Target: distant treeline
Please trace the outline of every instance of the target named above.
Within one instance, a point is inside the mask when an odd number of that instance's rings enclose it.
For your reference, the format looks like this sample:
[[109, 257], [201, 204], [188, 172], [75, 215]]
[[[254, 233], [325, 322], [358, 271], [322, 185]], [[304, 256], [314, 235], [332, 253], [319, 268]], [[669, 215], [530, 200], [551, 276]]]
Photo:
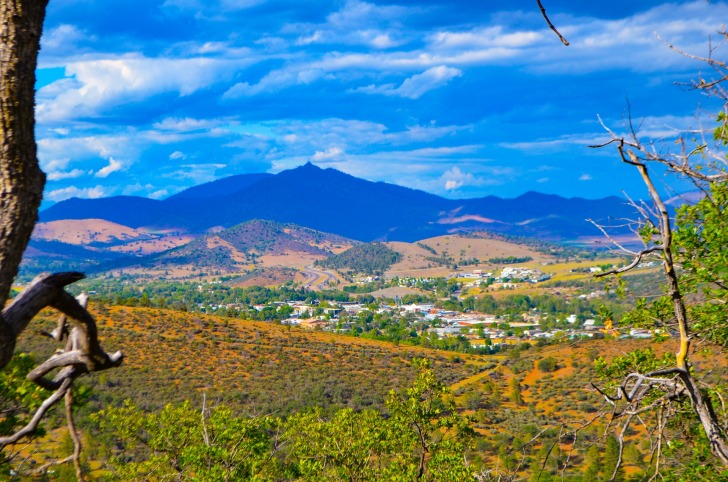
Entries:
[[488, 262], [495, 264], [515, 264], [528, 262], [533, 260], [533, 258], [529, 256], [519, 257], [511, 256], [506, 257], [499, 257], [489, 258]]
[[382, 243], [369, 243], [357, 245], [344, 252], [330, 256], [323, 260], [316, 261], [314, 265], [320, 267], [332, 269], [342, 270], [346, 269], [361, 273], [370, 274], [380, 273], [385, 271], [393, 264], [401, 260], [401, 254], [390, 249]]

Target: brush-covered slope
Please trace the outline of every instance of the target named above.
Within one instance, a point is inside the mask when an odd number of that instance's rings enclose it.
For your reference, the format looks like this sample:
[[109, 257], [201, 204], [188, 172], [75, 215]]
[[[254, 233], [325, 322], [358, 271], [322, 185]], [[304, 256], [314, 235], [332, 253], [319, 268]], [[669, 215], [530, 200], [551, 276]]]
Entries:
[[[121, 307], [97, 308], [91, 307], [97, 317], [102, 344], [108, 351], [123, 350], [125, 357], [122, 367], [93, 375], [83, 381], [94, 386], [95, 399], [103, 405], [130, 398], [138, 405], [154, 409], [171, 402], [191, 399], [198, 403], [204, 390], [209, 400], [224, 401], [245, 412], [285, 414], [313, 406], [320, 406], [326, 409], [348, 406], [360, 409], [370, 406], [382, 407], [385, 396], [391, 390], [409, 386], [416, 372], [410, 362], [413, 357], [430, 358], [440, 375], [449, 383], [455, 383], [491, 365], [476, 356], [461, 355], [455, 362], [441, 352], [328, 333], [310, 331], [268, 323], [199, 315], [169, 310]], [[52, 341], [26, 333], [18, 344], [41, 355], [51, 353], [55, 347]], [[36, 323], [37, 329], [52, 330], [57, 319], [49, 314]]]

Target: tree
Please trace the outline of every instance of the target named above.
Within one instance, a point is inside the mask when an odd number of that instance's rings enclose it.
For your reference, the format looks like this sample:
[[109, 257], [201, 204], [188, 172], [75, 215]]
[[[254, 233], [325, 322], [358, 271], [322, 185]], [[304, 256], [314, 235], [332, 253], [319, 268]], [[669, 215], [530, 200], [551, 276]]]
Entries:
[[111, 462], [119, 476], [124, 480], [198, 480], [202, 481], [271, 480], [279, 470], [276, 459], [271, 456], [273, 444], [272, 432], [280, 427], [280, 420], [270, 417], [247, 417], [235, 416], [227, 406], [208, 408], [204, 402], [201, 410], [194, 410], [189, 401], [176, 405], [168, 404], [159, 414], [145, 413], [128, 401], [120, 408], [110, 407], [94, 415], [101, 428], [112, 432], [117, 443], [123, 445], [123, 450], [112, 457]]
[[[4, 306], [9, 296], [11, 286], [36, 221], [45, 182], [45, 175], [39, 168], [34, 132], [35, 125], [34, 106], [35, 72], [47, 0], [0, 0], [0, 117], [0, 220], [0, 300]], [[64, 291], [63, 287], [82, 278], [81, 273], [62, 273], [55, 275], [41, 275], [28, 286], [25, 291], [3, 310], [0, 319], [0, 370], [9, 364], [15, 351], [17, 338], [26, 328], [34, 316], [46, 306], [53, 306], [64, 314], [56, 330], [50, 336], [58, 341], [66, 341], [64, 349], [30, 372], [28, 378], [42, 388], [52, 392], [40, 405], [24, 427], [0, 437], [0, 449], [35, 431], [44, 415], [50, 407], [62, 399], [66, 400], [69, 429], [78, 449], [78, 438], [75, 432], [70, 410], [73, 400], [70, 389], [75, 379], [82, 374], [120, 365], [122, 353], [109, 355], [101, 349], [97, 337], [95, 319], [85, 310], [85, 299], [77, 300]], [[53, 379], [46, 379], [45, 375], [56, 369], [60, 369]], [[81, 478], [80, 466], [76, 464], [77, 477]], [[66, 314], [72, 327], [69, 331]]]
[[[643, 142], [629, 119], [627, 135], [621, 136], [608, 129], [612, 139], [605, 144], [616, 146], [620, 159], [637, 170], [649, 192], [651, 203], [633, 203], [641, 218], [634, 226], [645, 246], [636, 252], [616, 244], [632, 256], [632, 262], [623, 267], [611, 269], [597, 276], [618, 275], [634, 268], [647, 258], [656, 258], [661, 264], [665, 282], [663, 296], [648, 304], [642, 301], [622, 320], [623, 324], [676, 332], [675, 355], [659, 358], [649, 350], [639, 350], [608, 362], [597, 358], [598, 368], [605, 377], [622, 380], [615, 384], [616, 396], [599, 389], [606, 400], [614, 406], [614, 415], [623, 422], [618, 434], [621, 455], [625, 431], [631, 422], [652, 412], [658, 441], [653, 449], [653, 469], [656, 475], [665, 462], [664, 439], [677, 441], [669, 450], [684, 447], [694, 456], [706, 457], [715, 476], [728, 470], [728, 429], [722, 395], [725, 381], [712, 378], [710, 370], [700, 370], [690, 362], [696, 340], [722, 349], [728, 346], [728, 329], [725, 322], [728, 317], [728, 226], [728, 161], [724, 149], [728, 142], [728, 94], [722, 86], [728, 79], [728, 64], [713, 57], [701, 58], [682, 53], [707, 64], [715, 75], [712, 79], [700, 78], [691, 84], [694, 88], [723, 102], [711, 136], [704, 130], [690, 132], [676, 139], [677, 152], [658, 148], [651, 142]], [[693, 185], [700, 194], [700, 201], [693, 204], [687, 202], [673, 215], [653, 181], [655, 171], [674, 174]], [[687, 422], [691, 428], [672, 438], [669, 431], [679, 429], [682, 421], [697, 421], [698, 432], [693, 432], [695, 425]], [[722, 31], [720, 35], [728, 41], [728, 32]], [[716, 409], [716, 403], [724, 410], [721, 415]]]
[[446, 399], [447, 390], [426, 361], [415, 360], [419, 373], [406, 394], [390, 393], [387, 402], [389, 417], [370, 409], [358, 412], [346, 407], [326, 420], [320, 408], [292, 415], [286, 420], [270, 417], [254, 417], [236, 416], [225, 406], [195, 410], [189, 401], [179, 405], [167, 405], [160, 414], [146, 413], [129, 402], [118, 408], [110, 407], [95, 415], [103, 434], [112, 436], [115, 454], [111, 461], [117, 475], [124, 480], [271, 480], [338, 481], [418, 480], [455, 482], [474, 479], [474, 471], [465, 458], [465, 448], [473, 432], [469, 419], [458, 414], [452, 401]]
[[524, 402], [521, 390], [520, 384], [517, 378], [515, 376], [509, 380], [509, 390], [510, 388], [509, 396], [512, 402], [517, 405], [523, 405]]

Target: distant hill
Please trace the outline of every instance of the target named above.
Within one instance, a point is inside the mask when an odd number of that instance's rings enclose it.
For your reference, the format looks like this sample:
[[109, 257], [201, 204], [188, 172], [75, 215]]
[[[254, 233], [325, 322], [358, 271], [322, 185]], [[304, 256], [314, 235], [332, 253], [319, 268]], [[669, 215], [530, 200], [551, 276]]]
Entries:
[[40, 241], [56, 241], [76, 245], [106, 245], [125, 244], [132, 240], [145, 240], [153, 238], [148, 233], [102, 219], [81, 219], [79, 220], [63, 220], [37, 224], [34, 229], [32, 239]]
[[339, 236], [294, 225], [262, 220], [252, 220], [219, 232], [203, 235], [188, 244], [153, 257], [155, 263], [185, 264], [200, 267], [228, 268], [232, 266], [255, 263], [257, 258], [264, 255], [279, 255], [291, 253], [317, 255], [324, 257], [331, 254], [330, 247], [335, 244], [347, 244], [351, 242]]
[[332, 255], [323, 260], [318, 261], [314, 264], [321, 267], [339, 270], [344, 270], [349, 269], [361, 273], [372, 274], [378, 272], [383, 272], [402, 259], [402, 255], [383, 244], [377, 242], [356, 245], [341, 253]]
[[[265, 220], [251, 220], [228, 229], [215, 229], [206, 234], [194, 236], [174, 231], [158, 231], [138, 230], [106, 221], [92, 220], [54, 221], [39, 224], [25, 254], [21, 275], [26, 278], [50, 269], [55, 271], [73, 269], [93, 273], [116, 270], [175, 278], [194, 277], [213, 271], [223, 274], [247, 274], [246, 280], [263, 279], [282, 279], [281, 273], [285, 274], [286, 280], [295, 278], [297, 272], [315, 261], [345, 250], [358, 242], [337, 235], [295, 225]], [[254, 268], [259, 272], [254, 274], [249, 271]]]
[[250, 174], [230, 177], [191, 188], [167, 199], [159, 200], [122, 196], [100, 199], [70, 199], [56, 204], [40, 213], [41, 221], [99, 218], [136, 229], [140, 227], [185, 230], [199, 234], [216, 227], [229, 228], [254, 218], [295, 224], [361, 241], [412, 241], [455, 232], [485, 231], [552, 240], [572, 240], [600, 233], [584, 219], [589, 218], [605, 221], [608, 217], [625, 218], [634, 214], [622, 199], [612, 197], [596, 200], [563, 197], [530, 192], [511, 200], [491, 196], [475, 199], [451, 200], [421, 191], [385, 183], [366, 181], [333, 169], [322, 169], [310, 164], [275, 174]]
[[41, 272], [50, 271], [56, 272], [65, 271], [80, 271], [87, 272], [95, 270], [98, 266], [110, 263], [117, 263], [122, 260], [129, 259], [126, 255], [112, 251], [66, 243], [58, 241], [51, 241], [32, 239], [25, 252], [23, 260], [20, 266], [18, 275], [19, 281], [28, 281]]

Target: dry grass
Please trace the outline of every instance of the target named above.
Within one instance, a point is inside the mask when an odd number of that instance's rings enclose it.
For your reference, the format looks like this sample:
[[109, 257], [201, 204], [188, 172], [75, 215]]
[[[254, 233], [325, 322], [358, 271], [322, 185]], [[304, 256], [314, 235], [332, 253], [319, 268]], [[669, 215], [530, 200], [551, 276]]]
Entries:
[[436, 254], [424, 249], [416, 243], [392, 242], [386, 243], [389, 248], [400, 253], [403, 259], [391, 267], [387, 272], [387, 276], [447, 276], [453, 273], [452, 267], [441, 267], [427, 257], [433, 257], [450, 256], [456, 264], [462, 260], [476, 258], [482, 261], [480, 265], [463, 267], [460, 271], [465, 270], [479, 269], [490, 270], [495, 269], [497, 265], [488, 264], [486, 261], [491, 258], [514, 256], [515, 257], [530, 257], [534, 259], [528, 264], [537, 265], [554, 261], [553, 257], [541, 253], [527, 246], [498, 239], [467, 237], [456, 235], [446, 235], [423, 240], [419, 242], [435, 250]]
[[165, 235], [157, 239], [134, 241], [118, 246], [114, 246], [107, 248], [111, 251], [118, 252], [141, 255], [145, 255], [158, 253], [184, 245], [197, 238], [193, 235], [186, 234], [184, 235]]
[[33, 234], [33, 238], [51, 241], [57, 241], [77, 245], [84, 245], [96, 242], [105, 243], [132, 240], [136, 238], [145, 238], [149, 237], [148, 233], [108, 221], [100, 219], [84, 219], [80, 220], [63, 220], [36, 224]]

